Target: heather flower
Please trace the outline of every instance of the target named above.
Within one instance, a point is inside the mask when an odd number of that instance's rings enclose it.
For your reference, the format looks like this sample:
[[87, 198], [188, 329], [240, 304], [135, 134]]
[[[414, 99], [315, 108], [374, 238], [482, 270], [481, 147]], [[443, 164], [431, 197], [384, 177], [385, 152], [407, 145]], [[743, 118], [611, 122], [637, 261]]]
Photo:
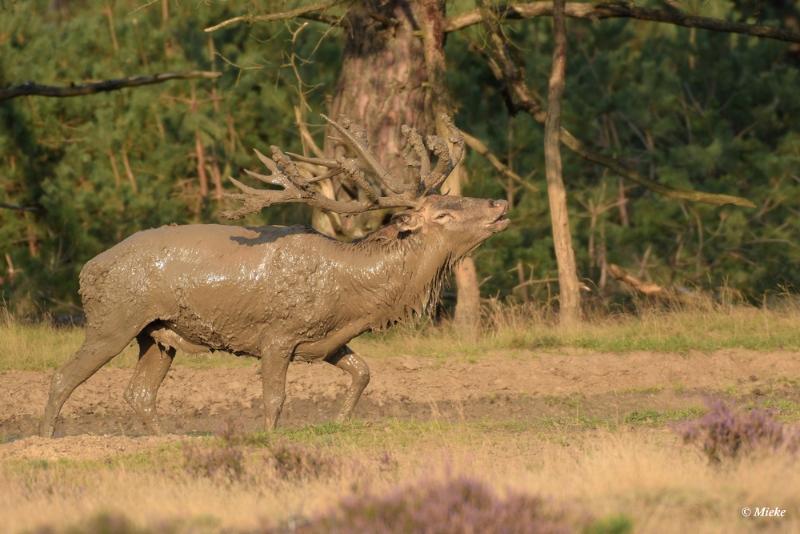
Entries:
[[734, 410], [722, 401], [715, 400], [708, 403], [709, 411], [702, 417], [679, 426], [678, 431], [685, 443], [697, 445], [706, 455], [711, 463], [718, 463], [725, 459], [733, 459], [760, 451], [774, 451], [780, 449], [796, 452], [800, 446], [800, 432], [795, 428], [786, 425], [774, 418], [773, 413], [767, 410], [757, 409], [746, 411]]
[[483, 483], [466, 478], [458, 478], [447, 482], [429, 482], [398, 489], [381, 496], [357, 496], [344, 499], [336, 510], [327, 515], [315, 518], [301, 525], [295, 525], [293, 530], [300, 533], [357, 532], [381, 534], [386, 533], [465, 534], [476, 533], [539, 534], [558, 534], [572, 531], [562, 513], [552, 511], [542, 499], [521, 494], [511, 494], [501, 499]]

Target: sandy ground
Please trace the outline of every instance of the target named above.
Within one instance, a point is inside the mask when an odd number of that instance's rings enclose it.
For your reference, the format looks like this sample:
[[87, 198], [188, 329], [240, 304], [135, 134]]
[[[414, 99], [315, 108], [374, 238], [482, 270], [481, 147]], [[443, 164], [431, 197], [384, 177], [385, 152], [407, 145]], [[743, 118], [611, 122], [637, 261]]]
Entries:
[[[356, 410], [355, 417], [368, 421], [390, 418], [465, 420], [512, 420], [552, 417], [567, 414], [621, 418], [633, 410], [681, 408], [700, 405], [708, 394], [759, 397], [768, 393], [791, 399], [800, 399], [800, 354], [793, 352], [758, 352], [734, 350], [711, 353], [674, 354], [643, 352], [612, 354], [580, 352], [543, 353], [511, 352], [489, 354], [475, 362], [404, 356], [371, 360], [372, 380]], [[165, 432], [175, 434], [218, 431], [230, 420], [248, 432], [259, 429], [261, 417], [261, 390], [258, 364], [256, 360], [251, 367], [198, 369], [176, 366], [169, 373], [159, 393], [158, 409]], [[121, 397], [133, 370], [104, 368], [77, 389], [64, 408], [56, 435], [112, 435], [120, 439], [85, 438], [98, 455], [132, 444], [121, 437], [144, 436], [145, 430]], [[46, 399], [51, 372], [11, 371], [0, 373], [0, 438], [8, 442], [0, 448], [0, 457], [35, 445], [33, 437]], [[335, 414], [349, 378], [328, 364], [295, 364], [290, 367], [287, 399], [280, 425], [294, 427], [327, 421]], [[144, 437], [134, 441], [145, 446], [160, 443], [161, 437]], [[65, 450], [67, 456], [81, 452]], [[58, 457], [53, 445], [47, 448]]]

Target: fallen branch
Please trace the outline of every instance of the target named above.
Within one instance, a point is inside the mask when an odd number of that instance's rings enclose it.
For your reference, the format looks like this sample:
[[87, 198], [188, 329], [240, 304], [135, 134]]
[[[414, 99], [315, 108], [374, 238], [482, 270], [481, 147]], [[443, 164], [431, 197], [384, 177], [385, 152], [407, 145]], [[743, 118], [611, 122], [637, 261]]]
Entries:
[[[698, 28], [718, 32], [735, 33], [790, 42], [800, 42], [800, 32], [765, 25], [741, 23], [706, 17], [690, 15], [673, 7], [669, 9], [656, 9], [639, 6], [627, 1], [593, 3], [571, 2], [567, 3], [565, 13], [568, 17], [593, 20], [611, 18], [626, 18], [663, 23], [692, 28]], [[553, 3], [549, 1], [538, 2], [516, 3], [500, 6], [493, 11], [495, 17], [505, 20], [526, 19], [553, 15]], [[446, 20], [445, 32], [456, 31], [486, 21], [485, 14], [479, 9], [474, 9]]]
[[332, 25], [336, 25], [340, 21], [340, 17], [326, 15], [324, 11], [334, 6], [337, 2], [324, 2], [300, 7], [282, 12], [257, 15], [244, 15], [231, 18], [212, 26], [205, 28], [204, 31], [210, 33], [228, 27], [243, 23], [251, 24], [255, 22], [268, 22], [298, 18], [303, 18]]
[[534, 192], [538, 192], [538, 188], [523, 178], [506, 165], [500, 161], [498, 157], [494, 155], [482, 141], [461, 130], [461, 133], [467, 146], [482, 156], [503, 175]]
[[176, 79], [216, 79], [223, 73], [211, 71], [190, 71], [179, 73], [163, 73], [146, 76], [136, 76], [125, 78], [100, 81], [81, 84], [73, 84], [64, 87], [43, 85], [33, 82], [27, 82], [22, 84], [0, 88], [0, 101], [6, 100], [22, 96], [69, 97], [80, 96], [117, 90], [125, 88], [156, 84]]
[[631, 287], [640, 293], [646, 296], [657, 297], [663, 297], [670, 296], [670, 292], [657, 284], [643, 281], [625, 270], [616, 264], [608, 264], [608, 271], [615, 279]]
[[[523, 68], [518, 65], [523, 61], [513, 57], [514, 52], [507, 45], [500, 29], [498, 19], [488, 10], [483, 10], [483, 20], [489, 32], [488, 41], [491, 51], [488, 57], [489, 66], [496, 78], [505, 83], [511, 100], [514, 105], [530, 114], [538, 123], [545, 124], [547, 114], [527, 85]], [[635, 170], [630, 168], [616, 158], [598, 153], [593, 151], [562, 126], [559, 135], [560, 142], [581, 157], [605, 167], [622, 177], [645, 187], [668, 198], [718, 205], [729, 204], [744, 207], [755, 207], [754, 203], [747, 199], [733, 195], [719, 194], [670, 187], [645, 177]]]

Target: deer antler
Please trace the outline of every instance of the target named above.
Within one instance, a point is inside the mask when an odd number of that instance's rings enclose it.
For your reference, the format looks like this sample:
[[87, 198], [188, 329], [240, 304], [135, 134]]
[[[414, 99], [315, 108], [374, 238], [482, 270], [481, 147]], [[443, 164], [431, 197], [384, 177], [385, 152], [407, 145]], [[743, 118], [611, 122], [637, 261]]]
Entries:
[[[368, 182], [354, 159], [341, 158], [337, 160], [318, 161], [314, 158], [297, 158], [301, 162], [318, 164], [328, 167], [336, 166], [333, 170], [317, 177], [308, 171], [303, 172], [293, 159], [277, 147], [272, 145], [272, 158], [267, 157], [258, 150], [254, 150], [259, 160], [271, 171], [271, 175], [265, 175], [248, 170], [244, 171], [250, 176], [266, 184], [279, 186], [283, 189], [258, 189], [247, 185], [232, 177], [228, 178], [242, 193], [227, 194], [228, 198], [243, 201], [239, 209], [223, 212], [225, 218], [236, 219], [274, 204], [285, 203], [304, 203], [312, 207], [344, 214], [354, 214], [379, 209], [416, 207], [417, 203], [414, 199], [399, 195], [380, 196]], [[345, 201], [328, 198], [320, 192], [315, 183], [343, 173], [365, 193], [368, 201]]]
[[[242, 201], [242, 205], [238, 209], [222, 213], [227, 218], [238, 218], [277, 203], [303, 203], [323, 210], [346, 214], [355, 214], [373, 210], [391, 208], [414, 208], [418, 206], [418, 198], [439, 188], [462, 158], [464, 151], [464, 140], [448, 115], [441, 117], [452, 134], [448, 139], [453, 146], [452, 151], [446, 141], [436, 136], [428, 136], [425, 144], [415, 129], [404, 125], [401, 130], [407, 141], [406, 158], [411, 166], [419, 167], [419, 182], [410, 188], [390, 174], [370, 151], [365, 132], [347, 121], [340, 123], [322, 115], [344, 139], [358, 157], [354, 158], [341, 157], [334, 159], [308, 157], [289, 152], [285, 153], [275, 146], [271, 147], [271, 159], [255, 149], [256, 156], [271, 171], [269, 176], [246, 170], [248, 175], [266, 184], [278, 186], [282, 189], [259, 189], [248, 186], [231, 177], [231, 181], [241, 193], [227, 194], [231, 198]], [[339, 200], [325, 197], [315, 183], [341, 174], [365, 194], [366, 200]], [[388, 190], [391, 194], [383, 195], [366, 179], [365, 171], [371, 171], [384, 190]], [[432, 170], [428, 150], [438, 158]], [[411, 152], [417, 156], [418, 162], [411, 161]], [[322, 174], [316, 171], [321, 167], [328, 170]]]
[[[401, 131], [407, 140], [406, 159], [410, 166], [419, 167], [420, 177], [420, 183], [424, 194], [437, 191], [460, 162], [464, 154], [464, 139], [461, 133], [448, 115], [444, 114], [439, 118], [451, 132], [448, 141], [454, 146], [451, 151], [447, 141], [436, 135], [427, 135], [424, 144], [422, 138], [414, 128], [403, 126]], [[428, 151], [438, 158], [432, 172], [430, 168], [430, 158]], [[411, 157], [412, 151], [420, 161], [415, 162]]]

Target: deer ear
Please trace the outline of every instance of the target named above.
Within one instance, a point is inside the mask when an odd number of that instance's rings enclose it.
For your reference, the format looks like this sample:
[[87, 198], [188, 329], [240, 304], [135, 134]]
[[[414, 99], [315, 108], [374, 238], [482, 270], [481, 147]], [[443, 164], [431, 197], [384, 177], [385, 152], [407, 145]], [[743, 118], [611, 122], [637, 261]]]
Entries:
[[393, 217], [393, 221], [399, 232], [415, 232], [422, 228], [423, 222], [422, 216], [417, 212], [407, 211], [409, 212], [402, 212], [397, 214]]

